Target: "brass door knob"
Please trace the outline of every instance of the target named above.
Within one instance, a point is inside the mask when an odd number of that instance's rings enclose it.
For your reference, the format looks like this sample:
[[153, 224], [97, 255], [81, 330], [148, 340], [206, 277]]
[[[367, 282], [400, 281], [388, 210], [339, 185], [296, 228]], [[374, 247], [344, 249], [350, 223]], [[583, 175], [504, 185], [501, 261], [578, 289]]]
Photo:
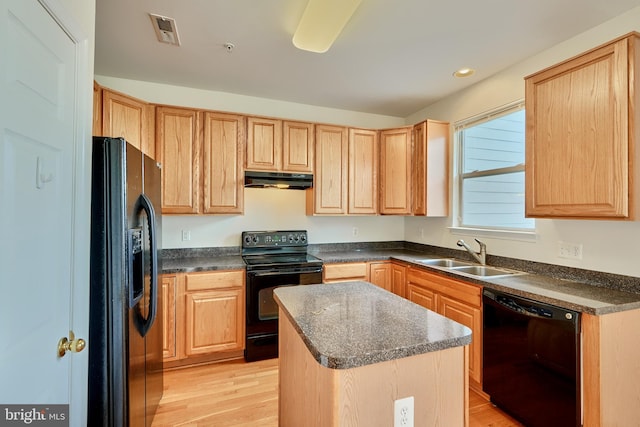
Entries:
[[58, 345], [58, 357], [63, 357], [67, 351], [74, 352], [81, 352], [86, 346], [86, 341], [80, 338], [76, 339], [73, 331], [69, 331], [69, 338], [63, 337], [59, 340]]

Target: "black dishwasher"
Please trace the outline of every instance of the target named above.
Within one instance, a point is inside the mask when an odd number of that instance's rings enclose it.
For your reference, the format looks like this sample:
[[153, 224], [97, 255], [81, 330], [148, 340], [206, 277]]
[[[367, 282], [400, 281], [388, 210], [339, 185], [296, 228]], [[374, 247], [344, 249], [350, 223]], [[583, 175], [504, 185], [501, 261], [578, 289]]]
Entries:
[[483, 292], [483, 390], [490, 395], [491, 401], [501, 409], [528, 427], [581, 426], [580, 395], [580, 313], [485, 288]]

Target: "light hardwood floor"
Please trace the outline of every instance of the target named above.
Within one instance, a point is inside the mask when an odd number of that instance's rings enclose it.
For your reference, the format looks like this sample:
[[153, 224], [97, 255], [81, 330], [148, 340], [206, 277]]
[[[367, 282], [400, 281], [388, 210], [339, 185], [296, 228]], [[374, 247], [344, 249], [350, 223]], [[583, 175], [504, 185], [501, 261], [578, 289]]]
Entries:
[[[278, 358], [263, 361], [247, 363], [241, 360], [166, 371], [164, 378], [164, 394], [153, 423], [153, 427], [197, 426], [202, 427], [237, 427], [248, 426], [278, 427]], [[489, 402], [475, 392], [470, 391], [470, 427], [508, 427], [520, 425], [498, 410]]]

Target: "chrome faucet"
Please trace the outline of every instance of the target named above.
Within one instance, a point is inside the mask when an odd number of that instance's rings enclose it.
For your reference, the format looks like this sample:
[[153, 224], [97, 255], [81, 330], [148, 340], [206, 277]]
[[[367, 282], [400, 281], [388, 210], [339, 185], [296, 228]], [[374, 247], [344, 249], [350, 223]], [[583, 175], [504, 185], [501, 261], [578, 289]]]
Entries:
[[480, 264], [485, 265], [486, 263], [486, 244], [482, 242], [477, 239], [473, 239], [480, 245], [480, 252], [478, 253], [474, 252], [472, 248], [466, 243], [461, 239], [457, 241], [457, 245], [466, 249]]

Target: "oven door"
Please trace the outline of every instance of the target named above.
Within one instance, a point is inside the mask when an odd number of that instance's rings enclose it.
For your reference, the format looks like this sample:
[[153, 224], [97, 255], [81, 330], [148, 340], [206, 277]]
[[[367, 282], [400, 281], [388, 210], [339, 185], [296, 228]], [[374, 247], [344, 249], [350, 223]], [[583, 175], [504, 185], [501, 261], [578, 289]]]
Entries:
[[311, 269], [298, 269], [271, 271], [247, 271], [246, 316], [247, 336], [252, 335], [270, 333], [277, 333], [278, 306], [273, 297], [273, 290], [278, 287], [293, 286], [322, 283], [322, 267], [315, 267]]
[[272, 271], [247, 271], [246, 311], [246, 339], [244, 356], [247, 362], [278, 357], [278, 307], [273, 297], [273, 290], [278, 287], [293, 286], [322, 283], [322, 266], [309, 269], [284, 270]]

